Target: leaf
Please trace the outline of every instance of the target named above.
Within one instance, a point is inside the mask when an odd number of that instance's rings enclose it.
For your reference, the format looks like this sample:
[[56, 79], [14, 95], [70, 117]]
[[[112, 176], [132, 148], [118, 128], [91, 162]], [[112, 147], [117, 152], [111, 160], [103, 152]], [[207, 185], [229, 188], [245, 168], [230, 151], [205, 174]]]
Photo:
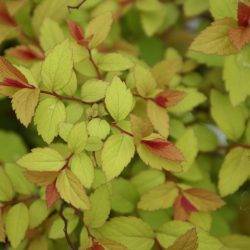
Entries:
[[184, 3], [184, 11], [185, 15], [189, 17], [192, 16], [198, 15], [207, 10], [208, 10], [209, 6], [209, 0], [186, 0]]
[[9, 178], [2, 167], [0, 167], [0, 200], [1, 202], [8, 201], [12, 200], [12, 199], [14, 196], [15, 195], [12, 184]]
[[210, 10], [212, 14], [215, 19], [221, 19], [226, 17], [230, 17], [235, 19], [236, 21], [237, 14], [237, 10], [238, 0], [219, 0], [221, 1], [215, 0], [210, 0]]
[[81, 99], [86, 102], [88, 102], [90, 103], [99, 101], [105, 97], [107, 88], [109, 83], [101, 80], [88, 80], [82, 85], [81, 90]]
[[158, 138], [151, 140], [142, 140], [141, 143], [146, 146], [146, 148], [154, 154], [164, 159], [171, 161], [178, 162], [182, 162], [184, 159], [182, 154], [178, 148], [176, 148], [174, 144], [168, 141]]
[[49, 215], [49, 211], [46, 205], [45, 201], [38, 199], [31, 204], [29, 208], [29, 228], [33, 229], [40, 225], [47, 217]]
[[113, 23], [112, 13], [110, 12], [104, 12], [104, 13], [98, 16], [91, 20], [87, 27], [85, 35], [86, 35], [86, 39], [91, 39], [89, 43], [90, 48], [94, 48], [101, 44], [106, 38], [108, 35], [111, 29], [112, 21]]
[[98, 228], [104, 225], [105, 221], [108, 219], [111, 208], [110, 199], [110, 195], [107, 186], [99, 186], [101, 187], [97, 188], [93, 194], [91, 194], [90, 199], [91, 209], [84, 212], [84, 224], [91, 228]]
[[117, 53], [109, 53], [107, 54], [102, 56], [98, 62], [98, 66], [101, 70], [106, 71], [122, 71], [127, 70], [133, 67], [134, 65], [132, 61], [127, 56]]
[[143, 144], [139, 144], [138, 146], [137, 144], [137, 153], [144, 163], [155, 169], [160, 169], [158, 170], [165, 169], [169, 171], [178, 172], [182, 171], [182, 168], [180, 164], [179, 163], [171, 162], [155, 154]]
[[122, 134], [117, 134], [109, 137], [104, 144], [104, 145], [101, 156], [102, 166], [104, 172], [108, 180], [110, 180], [119, 175], [122, 171], [129, 163], [134, 155], [135, 150], [134, 143], [132, 138], [126, 135]]
[[13, 188], [17, 193], [25, 195], [32, 195], [35, 191], [35, 186], [26, 179], [22, 168], [21, 168], [17, 165], [13, 163], [6, 163], [4, 167], [7, 175], [11, 181]]
[[28, 210], [25, 204], [21, 203], [17, 203], [17, 204], [11, 207], [7, 214], [5, 222], [6, 232], [6, 234], [10, 242], [12, 247], [17, 248], [21, 241], [24, 239], [27, 228], [28, 230], [29, 221], [29, 217]]
[[175, 200], [178, 195], [178, 189], [174, 183], [172, 182], [168, 182], [168, 183], [157, 186], [142, 195], [140, 200], [138, 204], [138, 208], [141, 209], [151, 211], [162, 209], [170, 208], [173, 204]]
[[71, 170], [79, 180], [84, 187], [89, 188], [90, 188], [93, 182], [94, 178], [94, 166], [92, 161], [88, 155], [84, 153], [79, 153], [81, 154], [74, 155], [71, 160], [70, 165]]
[[171, 81], [177, 73], [181, 72], [183, 63], [181, 59], [177, 58], [166, 59], [154, 65], [153, 69], [152, 67], [152, 72], [155, 79], [157, 83], [160, 87], [163, 87], [170, 84]]
[[7, 50], [6, 53], [6, 54], [21, 60], [29, 61], [30, 62], [34, 61], [43, 60], [44, 58], [44, 54], [38, 47], [31, 45], [21, 45], [14, 47]]
[[87, 129], [90, 136], [94, 136], [98, 137], [103, 140], [109, 135], [110, 131], [110, 127], [109, 123], [105, 120], [97, 118], [91, 120], [90, 121], [87, 126]]
[[200, 211], [207, 212], [209, 211], [213, 211], [221, 207], [225, 204], [224, 202], [219, 196], [212, 192], [202, 189], [195, 188], [191, 188], [184, 191], [183, 194], [191, 203], [193, 205]]
[[182, 91], [170, 90], [171, 89], [160, 92], [154, 99], [154, 100], [157, 105], [162, 107], [165, 108], [169, 107], [174, 106], [179, 102], [185, 97], [185, 92]]
[[25, 177], [31, 182], [41, 186], [46, 186], [54, 182], [58, 175], [58, 172], [48, 171], [38, 172], [40, 171], [26, 171], [25, 173]]
[[234, 107], [235, 106], [236, 106], [245, 101], [245, 100], [250, 94], [250, 85], [245, 83], [248, 82], [248, 77], [250, 72], [249, 63], [250, 48], [247, 46], [238, 53], [240, 54], [236, 55], [228, 56], [225, 60], [225, 62], [223, 70], [223, 79], [225, 80], [225, 84], [226, 88], [229, 92], [229, 94], [230, 100]]
[[189, 221], [197, 227], [198, 227], [208, 232], [210, 231], [212, 223], [212, 217], [210, 213], [202, 212], [194, 212], [190, 214]]
[[166, 110], [158, 105], [151, 101], [147, 101], [147, 114], [150, 120], [153, 125], [154, 129], [160, 133], [164, 138], [168, 138], [169, 132], [169, 118]]
[[17, 164], [24, 168], [28, 170], [35, 171], [41, 171], [39, 172], [48, 171], [59, 171], [66, 163], [66, 162], [63, 158], [58, 152], [53, 149], [49, 148], [34, 148], [36, 149], [32, 149], [31, 153], [29, 153], [25, 155], [17, 161]]
[[221, 130], [226, 134], [228, 138], [235, 141], [239, 139], [242, 135], [244, 131], [245, 127], [245, 123], [247, 118], [247, 111], [245, 107], [246, 106], [240, 105], [234, 108], [231, 104], [228, 97], [224, 95], [217, 91], [213, 90], [211, 93], [211, 113], [213, 118], [218, 125]]
[[53, 183], [50, 183], [47, 187], [46, 185], [46, 190], [45, 195], [46, 193], [46, 199], [47, 207], [50, 208], [59, 200], [60, 196], [58, 192], [54, 181]]
[[225, 19], [218, 20], [212, 23], [209, 27], [204, 30], [198, 35], [191, 45], [190, 50], [192, 50], [205, 53], [206, 54], [228, 55], [232, 54], [237, 53], [237, 49], [234, 45], [229, 38], [228, 33], [230, 29], [235, 27], [235, 22], [233, 19], [227, 18], [223, 18]]
[[156, 87], [156, 82], [150, 70], [142, 66], [137, 64], [134, 69], [134, 77], [137, 90], [140, 95], [144, 97], [150, 96], [153, 94]]
[[53, 91], [57, 91], [62, 89], [67, 86], [72, 76], [73, 72], [73, 56], [69, 41], [65, 39], [65, 41], [55, 46], [47, 55], [43, 63], [41, 72], [43, 84], [47, 89]]
[[131, 129], [135, 138], [136, 139], [140, 140], [145, 137], [149, 136], [153, 131], [153, 129], [152, 125], [149, 120], [145, 119], [142, 118], [132, 114], [130, 116], [131, 125]]
[[109, 112], [111, 115], [116, 121], [120, 121], [125, 119], [131, 111], [133, 107], [133, 97], [130, 90], [126, 87], [125, 83], [121, 81], [118, 77], [114, 77], [111, 84], [107, 89], [105, 101], [106, 107]]
[[249, 236], [242, 235], [236, 234], [229, 234], [231, 235], [226, 235], [222, 237], [220, 237], [221, 242], [227, 247], [229, 247], [226, 249], [234, 249], [247, 250], [250, 244], [250, 240]]
[[226, 196], [233, 193], [238, 190], [239, 187], [246, 181], [247, 181], [248, 177], [250, 174], [250, 170], [249, 166], [250, 162], [250, 150], [248, 149], [243, 148], [239, 147], [235, 147], [237, 148], [232, 149], [226, 156], [220, 170], [219, 175], [219, 189], [220, 193], [222, 196]]
[[68, 139], [68, 143], [69, 149], [73, 151], [75, 153], [80, 153], [84, 150], [87, 140], [87, 130], [86, 123], [84, 122], [79, 123], [75, 124], [69, 134]]
[[233, 28], [229, 30], [229, 37], [231, 41], [238, 50], [241, 50], [246, 44], [250, 43], [250, 28], [240, 27], [238, 28]]
[[238, 2], [238, 15], [237, 13], [238, 21], [238, 25], [240, 26], [247, 27], [249, 25], [250, 17], [250, 6], [242, 2]]
[[164, 183], [165, 181], [165, 176], [163, 172], [156, 170], [149, 170], [142, 171], [136, 175], [130, 180], [137, 189], [140, 194], [143, 194], [155, 187]]
[[56, 183], [56, 187], [62, 199], [71, 204], [76, 208], [80, 209], [85, 210], [90, 208], [90, 202], [88, 196], [87, 196], [83, 187], [80, 182], [74, 174], [69, 170], [65, 169], [60, 174], [57, 179]]
[[112, 189], [111, 204], [112, 210], [118, 213], [122, 214], [126, 214], [131, 213], [136, 209], [136, 205], [139, 199], [139, 195], [136, 189], [133, 184], [129, 181], [122, 178], [118, 178], [114, 180], [113, 180], [111, 184], [112, 184]]
[[125, 246], [130, 250], [135, 250], [133, 249], [142, 250], [150, 250], [153, 246], [154, 242], [153, 237], [154, 239], [154, 234], [152, 230], [146, 223], [139, 219], [134, 217], [117, 217], [110, 220], [109, 222], [105, 223], [103, 227], [98, 230], [104, 238], [112, 240], [117, 242]]
[[198, 239], [195, 228], [188, 230], [185, 234], [181, 236], [175, 241], [173, 245], [166, 249], [171, 250], [180, 250], [178, 249], [187, 250], [197, 250], [198, 248]]
[[69, 20], [68, 23], [68, 27], [71, 35], [78, 44], [81, 45], [85, 46], [86, 45], [86, 41], [85, 40], [83, 31], [80, 25], [79, 26], [76, 22]]
[[168, 111], [175, 114], [179, 115], [189, 111], [191, 111], [202, 103], [207, 99], [205, 95], [193, 88], [186, 88], [182, 87], [177, 89], [179, 90], [177, 91], [181, 91], [185, 93], [185, 98], [183, 99], [174, 106], [168, 108]]
[[8, 61], [5, 58], [1, 57], [0, 58], [0, 83], [4, 83], [5, 86], [8, 86], [20, 88], [31, 87], [28, 84], [26, 77], [15, 67]]
[[30, 123], [31, 122], [35, 112], [35, 109], [38, 103], [40, 93], [40, 89], [32, 89], [27, 88], [17, 91], [12, 97], [12, 106], [15, 111], [17, 117], [21, 122], [23, 125], [27, 127]]
[[40, 34], [39, 39], [41, 46], [42, 47], [44, 51], [48, 51], [52, 49], [57, 45], [63, 42], [65, 38], [63, 32], [58, 23], [53, 20], [49, 18], [46, 18], [43, 22], [40, 30]]
[[48, 97], [41, 101], [38, 106], [35, 113], [34, 122], [37, 127], [38, 133], [38, 134], [42, 136], [43, 140], [49, 144], [53, 141], [54, 138], [58, 135], [59, 131], [59, 124], [65, 121], [66, 117], [66, 113], [64, 103], [59, 100], [55, 98], [51, 97]]
[[2, 214], [2, 212], [0, 209], [0, 242], [5, 242], [5, 237], [6, 237], [5, 233], [4, 222]]

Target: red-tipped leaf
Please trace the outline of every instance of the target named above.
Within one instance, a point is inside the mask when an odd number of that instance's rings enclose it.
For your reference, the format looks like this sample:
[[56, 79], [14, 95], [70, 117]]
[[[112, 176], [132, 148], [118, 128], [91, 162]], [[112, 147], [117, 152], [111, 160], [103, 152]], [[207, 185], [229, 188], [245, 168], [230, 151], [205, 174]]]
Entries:
[[185, 92], [181, 91], [170, 90], [166, 90], [159, 93], [154, 99], [155, 103], [160, 106], [165, 108], [168, 107], [176, 105], [179, 102], [184, 98], [185, 94]]
[[17, 24], [15, 20], [10, 14], [4, 2], [4, 1], [1, 0], [0, 3], [0, 23], [10, 26], [14, 26], [14, 28]]
[[58, 192], [54, 181], [53, 183], [49, 184], [46, 188], [46, 201], [48, 208], [52, 207], [56, 201], [60, 198], [60, 196]]
[[237, 28], [233, 28], [230, 30], [229, 31], [229, 37], [231, 41], [238, 50], [239, 50], [249, 43], [250, 43], [250, 27], [244, 28], [246, 27], [239, 27]]
[[152, 140], [142, 140], [141, 143], [145, 145], [147, 148], [149, 150], [154, 154], [165, 159], [176, 162], [181, 162], [185, 159], [184, 158], [180, 150], [171, 142], [161, 139], [154, 139]]
[[21, 45], [14, 48], [9, 49], [7, 52], [8, 55], [15, 57], [22, 60], [28, 61], [43, 60], [44, 58], [44, 54], [39, 48], [32, 46]]
[[239, 1], [238, 6], [238, 25], [241, 26], [246, 27], [250, 26], [250, 6]]
[[84, 33], [82, 29], [78, 24], [73, 21], [68, 21], [68, 27], [71, 35], [74, 39], [79, 45], [85, 46], [87, 42], [86, 41], [84, 37]]

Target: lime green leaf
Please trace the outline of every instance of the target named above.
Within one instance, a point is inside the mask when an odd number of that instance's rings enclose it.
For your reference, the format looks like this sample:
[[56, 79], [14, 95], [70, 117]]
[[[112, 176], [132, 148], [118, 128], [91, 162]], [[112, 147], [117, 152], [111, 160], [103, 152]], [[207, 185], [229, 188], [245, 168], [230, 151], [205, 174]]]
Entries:
[[249, 54], [250, 56], [250, 47], [246, 47], [237, 55], [233, 55], [226, 58], [225, 61], [223, 75], [225, 82], [226, 89], [229, 91], [229, 95], [231, 103], [235, 106], [245, 101], [245, 100], [250, 94], [250, 88], [249, 79], [250, 69], [249, 65], [250, 59]]
[[191, 88], [185, 88], [181, 87], [183, 88], [179, 88], [176, 90], [183, 91], [186, 93], [184, 98], [176, 105], [172, 107], [168, 108], [168, 110], [172, 113], [176, 114], [180, 114], [193, 110], [193, 108], [194, 108], [204, 102], [205, 102], [206, 98], [206, 96], [195, 89]]
[[9, 178], [5, 172], [3, 168], [0, 167], [0, 201], [7, 201], [12, 200], [15, 194], [13, 189], [12, 184]]
[[66, 108], [66, 122], [73, 124], [74, 124], [80, 120], [84, 113], [84, 109], [82, 104], [74, 102], [70, 103]]
[[225, 95], [224, 95], [219, 92], [215, 90], [211, 92], [211, 113], [213, 118], [220, 128], [227, 136], [229, 139], [233, 140], [237, 140], [241, 137], [243, 133], [245, 128], [245, 124], [247, 117], [247, 109], [242, 105], [236, 106], [238, 107], [233, 107], [229, 100], [229, 98]]
[[88, 155], [84, 153], [79, 153], [81, 154], [74, 155], [71, 160], [70, 164], [71, 170], [79, 180], [84, 187], [89, 188], [90, 188], [92, 183], [94, 179], [94, 166], [92, 161]]
[[143, 194], [153, 188], [165, 182], [165, 176], [163, 172], [156, 170], [145, 170], [134, 176], [131, 180], [131, 181], [137, 189], [140, 194]]
[[41, 70], [43, 84], [46, 88], [52, 91], [56, 91], [64, 88], [69, 83], [73, 73], [73, 63], [72, 50], [70, 46], [69, 40], [65, 40], [65, 41], [59, 44], [52, 49], [46, 57], [46, 58], [43, 63], [42, 68], [42, 72]]
[[191, 16], [198, 15], [203, 12], [207, 10], [208, 10], [209, 6], [209, 0], [187, 0], [185, 1], [184, 2], [184, 12], [186, 16]]
[[94, 18], [88, 25], [86, 30], [86, 34], [85, 34], [87, 38], [91, 38], [90, 43], [90, 48], [94, 48], [101, 44], [106, 38], [108, 35], [110, 31], [113, 20], [112, 13], [110, 12], [106, 12]]
[[88, 80], [82, 85], [81, 90], [81, 97], [83, 101], [88, 102], [96, 102], [104, 98], [105, 97], [108, 84], [107, 82], [100, 80]]
[[110, 132], [110, 127], [109, 123], [105, 120], [102, 120], [98, 118], [94, 118], [96, 119], [93, 119], [88, 123], [87, 128], [88, 132], [90, 136], [94, 136], [98, 137], [103, 140], [107, 137]]
[[80, 249], [87, 249], [91, 247], [92, 245], [92, 240], [88, 233], [88, 231], [86, 227], [83, 227], [80, 234]]
[[250, 175], [250, 150], [244, 148], [238, 147], [233, 149], [228, 153], [220, 170], [219, 177], [219, 189], [222, 196], [225, 196], [233, 193], [238, 190], [241, 185], [247, 180]]
[[30, 123], [35, 112], [35, 109], [38, 103], [40, 91], [39, 89], [33, 89], [25, 88], [16, 92], [12, 97], [12, 106], [15, 111], [17, 117], [21, 122], [23, 125], [27, 127]]
[[47, 207], [46, 202], [42, 200], [36, 200], [30, 205], [29, 210], [29, 228], [33, 229], [40, 225], [47, 217], [49, 213], [49, 211]]
[[212, 217], [209, 213], [201, 212], [192, 212], [190, 216], [189, 221], [197, 227], [198, 227], [208, 232], [209, 232], [211, 227], [212, 221]]
[[101, 70], [106, 71], [123, 71], [129, 69], [134, 66], [133, 62], [127, 57], [121, 54], [117, 53], [108, 53], [110, 54], [103, 55], [99, 61], [98, 62], [98, 66]]
[[[64, 238], [65, 236], [64, 230], [65, 226], [65, 224], [61, 217], [57, 217], [53, 222], [50, 228], [49, 233], [49, 238], [53, 239], [57, 239]], [[77, 226], [79, 219], [75, 213], [75, 211], [74, 210], [70, 208], [66, 208], [63, 212], [63, 214], [68, 222], [67, 229], [67, 233], [70, 234], [72, 233]]]
[[57, 171], [61, 169], [65, 164], [66, 162], [63, 158], [58, 152], [53, 149], [49, 148], [35, 148], [34, 150], [33, 148], [31, 153], [25, 155], [17, 161], [18, 164], [24, 168], [28, 170], [35, 171], [41, 171], [39, 172], [46, 171]]
[[110, 200], [110, 195], [107, 186], [101, 186], [97, 189], [96, 189], [94, 193], [90, 196], [90, 199], [91, 209], [84, 212], [84, 223], [89, 227], [94, 228], [98, 228], [102, 226], [108, 218], [110, 211], [111, 207]]
[[173, 206], [174, 202], [177, 197], [179, 192], [178, 189], [174, 183], [170, 182], [169, 183], [163, 184], [156, 187], [147, 192], [148, 193], [143, 194], [138, 204], [138, 208], [141, 209], [151, 211], [161, 209], [165, 209], [170, 207]]
[[128, 164], [131, 160], [134, 155], [135, 149], [133, 138], [123, 134], [117, 134], [109, 137], [105, 143], [102, 152], [101, 159], [102, 163], [102, 167], [105, 173], [108, 180], [110, 180], [119, 175], [122, 171]]
[[161, 10], [162, 6], [162, 5], [159, 1], [151, 0], [137, 0], [136, 3], [136, 7], [141, 11], [145, 12], [149, 12], [154, 11]]
[[144, 97], [151, 96], [154, 92], [157, 85], [155, 80], [152, 74], [149, 69], [137, 64], [134, 70], [134, 76], [137, 90], [140, 95]]
[[130, 250], [135, 250], [133, 249], [142, 250], [150, 250], [153, 246], [154, 242], [153, 238], [154, 234], [152, 230], [146, 223], [139, 219], [134, 217], [116, 217], [107, 222], [103, 227], [98, 230], [104, 238], [110, 239], [115, 241], [125, 246]]
[[212, 14], [215, 19], [221, 19], [226, 17], [230, 17], [236, 19], [237, 15], [238, 0], [219, 0], [221, 1], [214, 0], [210, 0], [210, 10]]
[[229, 248], [224, 248], [233, 250], [231, 249], [247, 250], [249, 248], [250, 244], [250, 237], [248, 236], [236, 234], [231, 234], [233, 235], [227, 235], [223, 237], [220, 237], [220, 239], [225, 246]]
[[147, 104], [147, 113], [150, 120], [153, 125], [154, 129], [160, 133], [164, 138], [168, 138], [169, 132], [169, 118], [166, 109], [163, 108], [159, 106], [155, 103], [151, 101], [148, 101]]
[[56, 187], [62, 199], [71, 204], [75, 207], [82, 210], [89, 209], [90, 205], [90, 202], [88, 196], [87, 196], [83, 187], [80, 182], [77, 178], [71, 171], [66, 169], [61, 172], [57, 179], [56, 183]]
[[37, 128], [39, 135], [41, 135], [45, 142], [49, 144], [53, 141], [54, 138], [58, 135], [59, 131], [59, 125], [60, 123], [65, 121], [66, 117], [65, 107], [63, 103], [59, 100], [55, 98], [51, 97], [49, 97], [40, 102], [36, 110], [34, 121], [37, 126]]
[[39, 38], [41, 46], [42, 47], [44, 51], [48, 51], [51, 49], [52, 49], [58, 44], [64, 41], [64, 36], [63, 32], [60, 27], [58, 23], [54, 21], [49, 18], [46, 18], [43, 23], [40, 30], [40, 36]]
[[[0, 159], [3, 161], [8, 162], [17, 160], [19, 158], [27, 152], [26, 147], [21, 137], [20, 137], [16, 134], [12, 132], [8, 132], [0, 130]], [[11, 141], [11, 143], [5, 143], [9, 141]]]
[[31, 195], [35, 190], [35, 186], [26, 179], [23, 173], [23, 169], [13, 163], [6, 163], [4, 167], [5, 169], [5, 171], [11, 181], [12, 184], [15, 191], [16, 192], [20, 194], [27, 195]]
[[194, 132], [196, 137], [198, 141], [198, 147], [200, 151], [204, 152], [208, 152], [213, 151], [217, 148], [218, 144], [218, 141], [216, 136], [213, 131], [203, 124], [198, 124], [194, 126], [193, 125]]
[[124, 120], [131, 111], [133, 106], [133, 97], [130, 91], [126, 86], [124, 82], [122, 82], [118, 77], [114, 77], [112, 81], [111, 85], [108, 87], [106, 95], [105, 102], [107, 108], [112, 117], [117, 121], [119, 121]]
[[235, 27], [236, 23], [233, 19], [226, 18], [224, 19], [218, 20], [214, 22], [207, 28], [200, 33], [196, 38], [191, 45], [190, 49], [195, 51], [202, 52], [206, 54], [227, 55], [237, 53], [237, 49], [236, 48], [231, 41], [228, 34], [230, 28]]
[[50, 18], [51, 18], [56, 21], [60, 21], [66, 16], [68, 12], [67, 7], [67, 1], [57, 0], [44, 0], [36, 7], [32, 20], [32, 25], [35, 32], [38, 33], [44, 21], [47, 17]]
[[19, 203], [11, 207], [7, 214], [5, 223], [6, 231], [7, 236], [10, 242], [12, 247], [17, 248], [18, 246], [24, 238], [27, 229], [29, 224], [29, 217], [28, 210], [25, 204], [21, 203]]
[[79, 153], [83, 151], [85, 147], [87, 140], [87, 132], [86, 123], [84, 122], [79, 123], [75, 124], [69, 134], [68, 139], [68, 145], [71, 150], [75, 153]]
[[91, 136], [89, 137], [88, 137], [85, 148], [86, 151], [95, 152], [93, 151], [98, 151], [103, 147], [103, 143], [101, 139], [99, 137]]
[[139, 199], [139, 195], [136, 189], [131, 182], [122, 178], [119, 178], [112, 181], [112, 193], [111, 200], [112, 210], [119, 213], [123, 214], [130, 213], [134, 211], [136, 207], [136, 205]]

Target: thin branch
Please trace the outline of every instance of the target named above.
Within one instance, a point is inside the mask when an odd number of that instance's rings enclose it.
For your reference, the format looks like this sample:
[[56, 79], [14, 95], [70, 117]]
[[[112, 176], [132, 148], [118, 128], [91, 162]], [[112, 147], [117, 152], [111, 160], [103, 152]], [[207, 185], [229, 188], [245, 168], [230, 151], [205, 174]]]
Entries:
[[134, 136], [133, 134], [129, 132], [124, 130], [116, 124], [115, 123], [111, 123], [111, 126], [117, 129], [121, 132], [131, 137], [135, 137]]
[[74, 6], [72, 6], [68, 5], [67, 7], [69, 11], [72, 9], [78, 9], [88, 0], [83, 0], [79, 2], [80, 3]]
[[59, 99], [73, 101], [84, 104], [91, 104], [90, 102], [86, 102], [82, 100], [79, 98], [71, 96], [63, 96], [58, 94], [54, 92], [44, 91], [46, 90], [41, 90], [41, 93], [53, 96]]
[[77, 250], [77, 249], [72, 242], [70, 238], [67, 230], [68, 228], [68, 222], [63, 213], [63, 205], [62, 205], [59, 211], [59, 215], [63, 221], [64, 223], [64, 227], [63, 232], [64, 230], [65, 237], [69, 246], [71, 250]]
[[102, 80], [100, 79], [102, 79], [102, 75], [97, 65], [94, 60], [90, 49], [88, 47], [87, 49], [89, 54], [89, 58], [91, 62], [94, 67], [97, 74], [98, 79]]

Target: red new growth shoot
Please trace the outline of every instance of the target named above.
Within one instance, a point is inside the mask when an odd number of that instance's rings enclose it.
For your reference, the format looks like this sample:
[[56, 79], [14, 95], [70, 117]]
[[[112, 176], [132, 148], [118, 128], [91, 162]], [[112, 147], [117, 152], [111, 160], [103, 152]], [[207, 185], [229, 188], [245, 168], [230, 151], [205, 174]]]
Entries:
[[12, 56], [22, 60], [28, 61], [39, 60], [43, 60], [44, 58], [44, 53], [39, 49], [33, 46], [19, 45], [21, 46], [14, 47], [16, 48], [9, 49], [7, 53]]
[[160, 106], [165, 108], [168, 107], [176, 105], [176, 104], [184, 98], [185, 94], [185, 92], [179, 91], [170, 90], [166, 90], [161, 92], [156, 96], [154, 100], [156, 104]]
[[238, 5], [238, 24], [239, 26], [248, 27], [250, 24], [250, 6], [247, 5], [241, 2], [239, 2]]
[[180, 150], [172, 143], [168, 141], [161, 139], [155, 139], [151, 140], [143, 140], [141, 141], [152, 153], [157, 155], [168, 160], [177, 162], [181, 162], [185, 159], [184, 158]]
[[79, 45], [86, 46], [87, 44], [87, 42], [84, 37], [84, 33], [82, 29], [78, 24], [73, 21], [68, 21], [68, 27], [71, 35], [74, 39]]
[[2, 0], [0, 3], [0, 23], [2, 23], [9, 26], [15, 26], [17, 25], [15, 20], [11, 16], [4, 2]]
[[51, 184], [49, 184], [46, 188], [46, 201], [48, 208], [52, 207], [55, 202], [60, 198], [60, 196], [56, 188], [55, 183], [55, 182]]

